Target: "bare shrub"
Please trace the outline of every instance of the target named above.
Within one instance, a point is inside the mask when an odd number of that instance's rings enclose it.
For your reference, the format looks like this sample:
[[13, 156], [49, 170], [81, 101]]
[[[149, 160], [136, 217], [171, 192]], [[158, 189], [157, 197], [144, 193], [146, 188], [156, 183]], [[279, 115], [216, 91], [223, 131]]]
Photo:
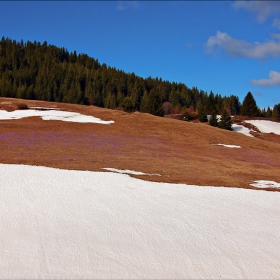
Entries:
[[24, 110], [28, 109], [28, 108], [27, 104], [21, 103], [17, 105], [18, 109], [20, 110]]

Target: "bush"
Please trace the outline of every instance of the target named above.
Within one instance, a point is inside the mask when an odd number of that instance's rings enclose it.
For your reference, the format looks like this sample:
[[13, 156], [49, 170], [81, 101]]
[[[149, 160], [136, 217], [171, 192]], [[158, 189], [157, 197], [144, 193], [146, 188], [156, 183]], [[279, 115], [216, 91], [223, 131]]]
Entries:
[[186, 111], [183, 115], [183, 120], [186, 121], [190, 121], [190, 117], [188, 112]]
[[28, 109], [28, 106], [26, 104], [22, 103], [18, 104], [18, 109], [23, 110]]

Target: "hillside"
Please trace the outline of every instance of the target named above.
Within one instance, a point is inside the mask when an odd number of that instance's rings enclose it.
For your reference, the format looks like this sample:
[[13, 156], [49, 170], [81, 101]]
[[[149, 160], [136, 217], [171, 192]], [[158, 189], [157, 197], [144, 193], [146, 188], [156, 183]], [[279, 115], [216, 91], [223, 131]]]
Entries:
[[239, 114], [252, 116], [259, 115], [266, 117], [279, 117], [279, 107], [263, 109], [257, 108], [257, 104], [252, 112], [253, 95], [249, 101], [245, 99], [241, 105], [238, 95], [224, 96], [217, 93], [205, 91], [194, 86], [190, 88], [186, 84], [163, 80], [159, 77], [154, 78], [150, 77], [144, 78], [131, 73], [127, 73], [105, 64], [100, 64], [98, 60], [81, 53], [69, 52], [64, 48], [59, 48], [53, 45], [48, 45], [46, 41], [42, 43], [38, 42], [23, 41], [17, 42], [8, 38], [3, 37], [0, 41], [0, 97], [18, 98], [90, 105], [112, 109], [121, 108], [128, 112], [139, 111], [159, 116], [178, 113], [183, 114], [187, 113], [190, 118], [196, 117], [197, 113], [202, 117], [206, 114], [216, 113], [221, 114], [225, 107], [233, 115]]
[[[39, 165], [67, 169], [100, 171], [104, 168], [126, 169], [161, 175], [157, 176], [131, 175], [146, 180], [174, 183], [182, 183], [206, 186], [225, 186], [230, 187], [253, 188], [249, 184], [257, 180], [267, 180], [280, 182], [280, 144], [278, 135], [272, 135], [272, 139], [265, 140], [265, 136], [259, 135], [264, 138], [248, 137], [240, 133], [222, 130], [205, 124], [185, 122], [172, 119], [158, 117], [145, 113], [134, 112], [130, 114], [117, 110], [112, 110], [91, 106], [7, 98], [0, 98], [0, 110], [6, 110], [11, 111], [17, 109], [17, 104], [25, 103], [30, 107], [35, 106], [55, 108], [66, 111], [78, 112], [87, 115], [94, 116], [106, 121], [113, 120], [112, 124], [106, 125], [91, 123], [74, 123], [58, 121], [45, 121], [38, 117], [26, 118], [15, 120], [0, 120], [0, 163]], [[241, 146], [239, 149], [223, 147], [216, 144], [223, 144]]]
[[[4, 227], [1, 236], [0, 249], [2, 253], [0, 268], [0, 278], [7, 279], [23, 278], [32, 279], [190, 279], [234, 279], [279, 278], [279, 232], [280, 148], [279, 135], [257, 131], [253, 124], [245, 124], [255, 130], [253, 138], [240, 133], [212, 127], [207, 124], [186, 122], [137, 112], [132, 113], [89, 106], [5, 98], [0, 98], [0, 185], [1, 189], [0, 222]], [[29, 110], [17, 110], [19, 103], [28, 104]]]

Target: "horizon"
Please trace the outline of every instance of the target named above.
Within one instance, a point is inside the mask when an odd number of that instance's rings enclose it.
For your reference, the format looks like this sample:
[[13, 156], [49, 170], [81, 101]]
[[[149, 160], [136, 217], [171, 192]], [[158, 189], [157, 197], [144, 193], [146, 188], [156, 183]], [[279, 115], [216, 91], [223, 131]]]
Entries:
[[274, 106], [280, 102], [279, 88], [280, 84], [280, 71], [279, 67], [280, 47], [280, 3], [272, 1], [188, 1], [184, 2], [170, 1], [163, 2], [129, 1], [57, 2], [24, 2], [1, 2], [0, 6], [5, 12], [0, 20], [1, 36], [18, 41], [35, 41], [65, 48], [70, 52], [84, 53], [97, 60], [102, 64], [145, 78], [150, 77], [183, 84], [190, 88], [195, 87], [208, 93], [212, 92], [224, 96], [237, 95], [241, 104], [248, 91], [252, 92], [257, 104], [261, 109]]

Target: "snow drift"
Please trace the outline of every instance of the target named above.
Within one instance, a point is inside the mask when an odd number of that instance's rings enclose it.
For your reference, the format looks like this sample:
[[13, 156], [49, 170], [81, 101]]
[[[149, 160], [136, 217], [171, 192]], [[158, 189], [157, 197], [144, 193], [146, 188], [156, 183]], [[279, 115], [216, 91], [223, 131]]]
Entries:
[[97, 172], [62, 170], [44, 167], [0, 164], [0, 201], [1, 243], [0, 278], [80, 279], [91, 278], [135, 278], [139, 279], [150, 278], [166, 279], [205, 278], [280, 278], [280, 226], [279, 222], [280, 210], [280, 193], [232, 188], [214, 187], [202, 187], [179, 184], [155, 183], [132, 178], [128, 175], [109, 172]]
[[[280, 123], [267, 120], [246, 120], [245, 122], [253, 125], [258, 128], [258, 130], [262, 132], [263, 133], [274, 133], [280, 135]], [[252, 130], [247, 128], [242, 125], [232, 124], [233, 131], [241, 133], [247, 136], [253, 137], [253, 135], [249, 133], [251, 132], [249, 131], [254, 131]]]
[[74, 112], [63, 111], [57, 110], [53, 110], [53, 107], [49, 110], [17, 110], [10, 112], [8, 112], [4, 110], [0, 110], [0, 119], [4, 120], [19, 119], [29, 117], [40, 117], [44, 120], [55, 120], [71, 122], [87, 123], [91, 123], [108, 124], [114, 123], [114, 121], [104, 121], [98, 118], [91, 116], [81, 114]]
[[249, 123], [255, 126], [263, 133], [274, 133], [280, 135], [280, 123], [276, 122], [274, 122], [266, 120], [246, 120], [245, 122]]

